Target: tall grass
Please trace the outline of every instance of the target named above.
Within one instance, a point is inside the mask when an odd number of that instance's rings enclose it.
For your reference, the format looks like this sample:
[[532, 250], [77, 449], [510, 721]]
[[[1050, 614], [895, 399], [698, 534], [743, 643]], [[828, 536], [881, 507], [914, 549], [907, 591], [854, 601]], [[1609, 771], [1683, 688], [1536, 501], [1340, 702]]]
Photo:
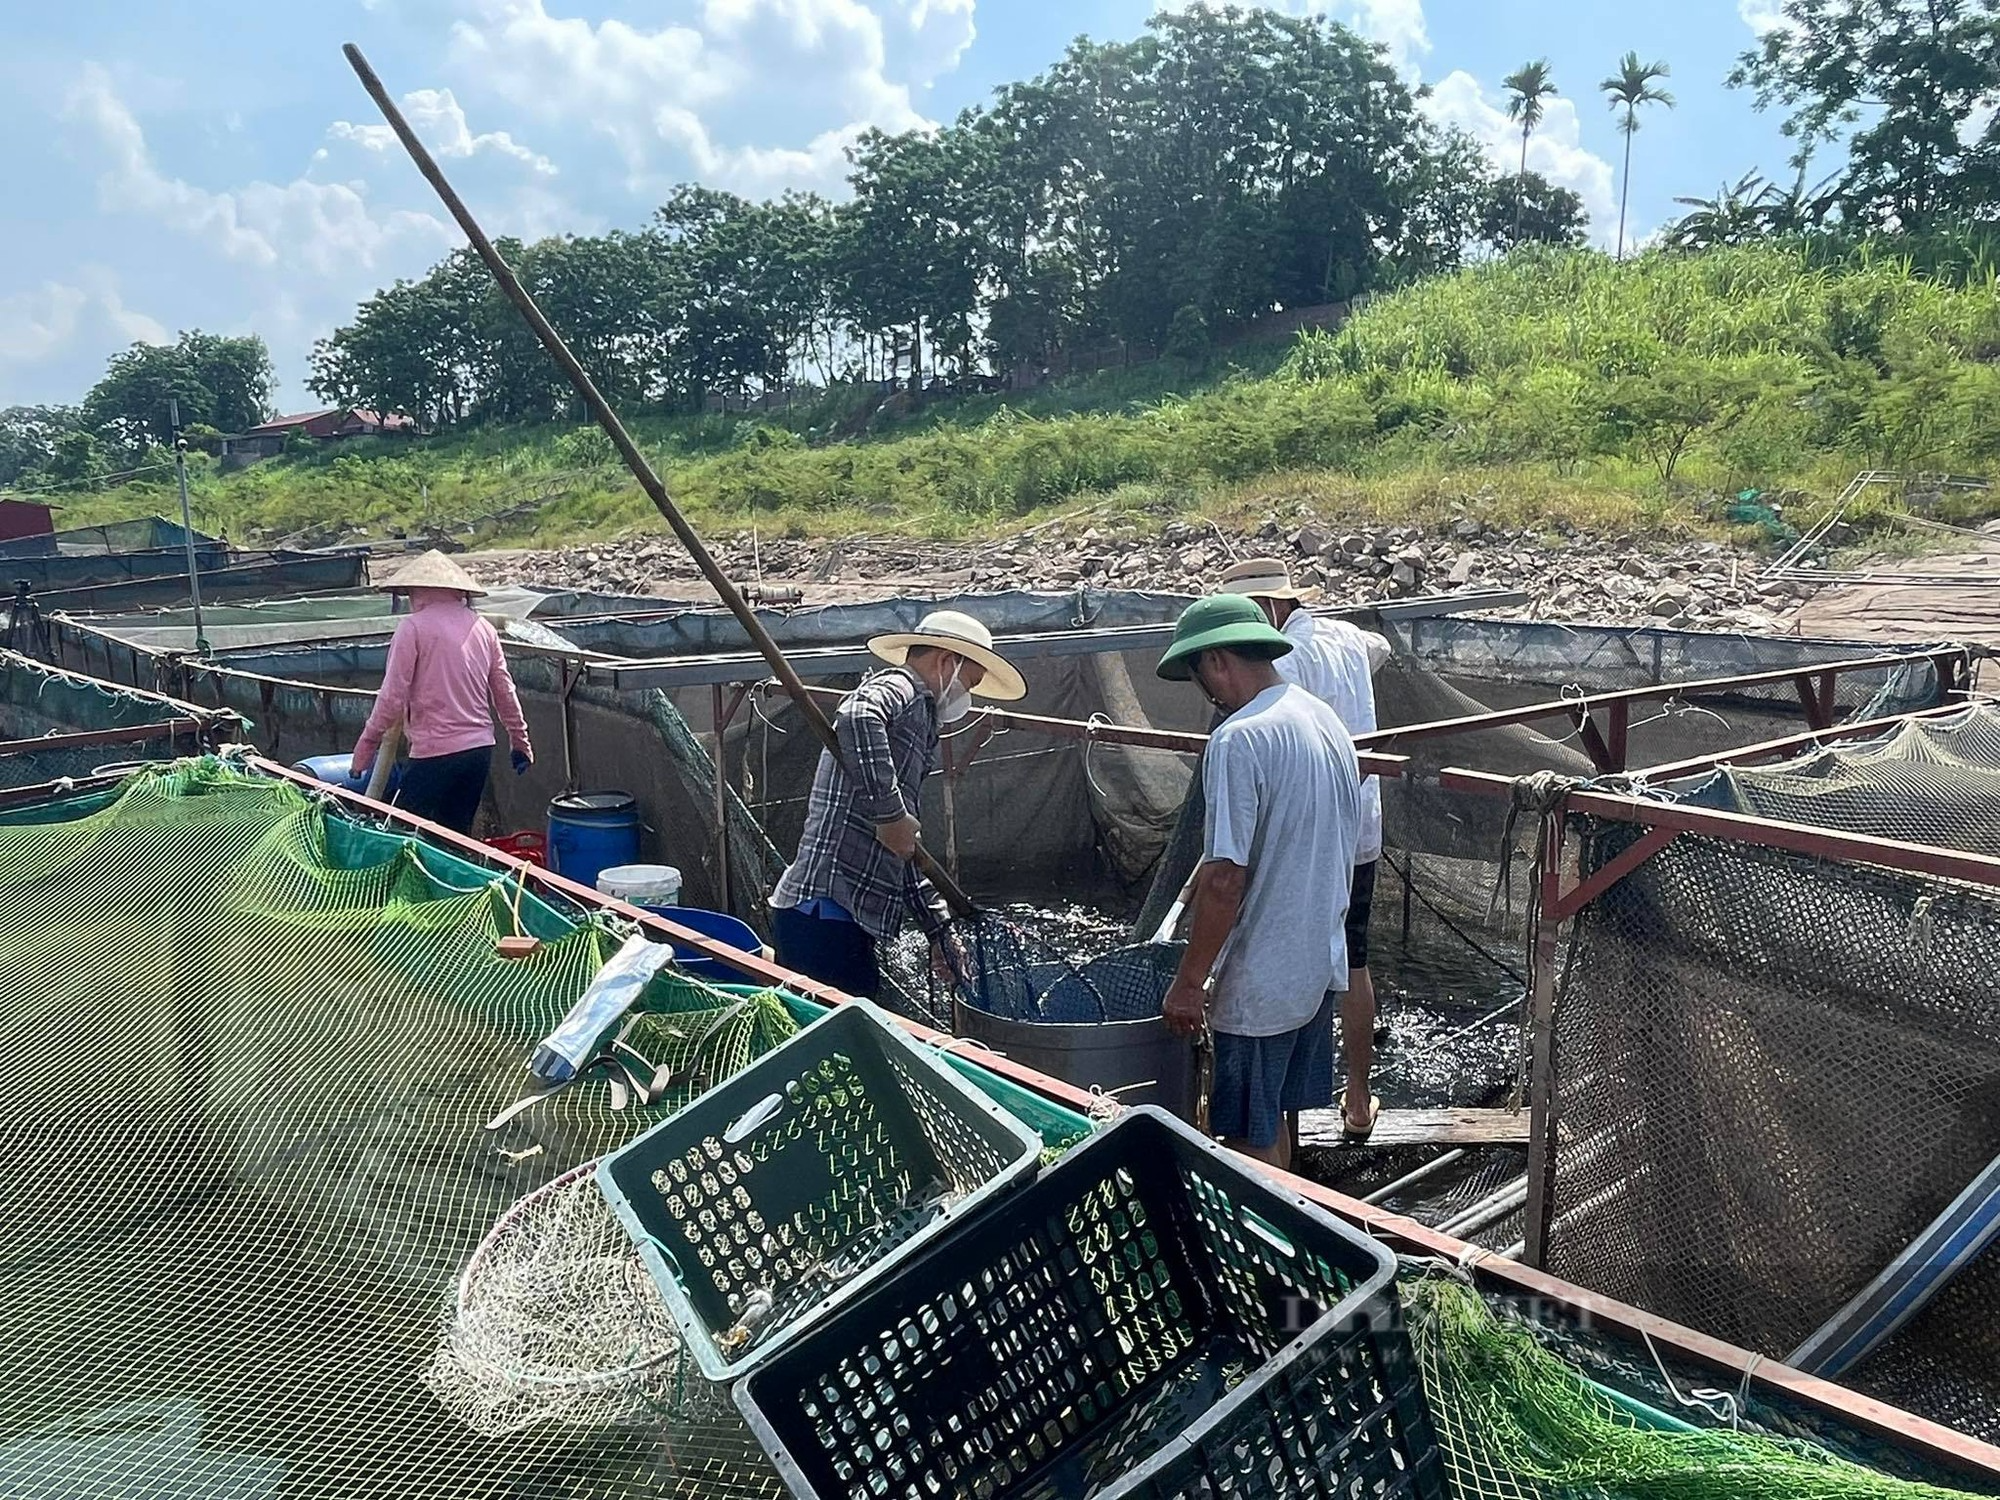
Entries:
[[[765, 417], [626, 415], [681, 500], [711, 528], [759, 522], [801, 534], [894, 526], [951, 535], [997, 528], [1085, 499], [1148, 509], [1305, 503], [1366, 518], [1507, 510], [1516, 496], [1533, 497], [1520, 514], [1538, 526], [1569, 512], [1595, 525], [1676, 526], [1694, 513], [1682, 493], [1756, 486], [1836, 491], [1856, 467], [1923, 467], [1987, 473], [2000, 458], [2000, 282], [1990, 266], [1944, 282], [1880, 254], [1829, 265], [1797, 249], [1770, 245], [1690, 255], [1650, 254], [1619, 264], [1593, 252], [1525, 253], [1373, 300], [1342, 328], [1199, 373], [1163, 364], [1102, 372], [1032, 391], [940, 401], [913, 413], [853, 391]], [[412, 445], [381, 442], [319, 451], [197, 481], [197, 516], [213, 525], [282, 534], [342, 522], [381, 530], [521, 510], [502, 537], [556, 544], [652, 523], [652, 510], [595, 432], [561, 425], [470, 431]], [[163, 507], [171, 491], [137, 486], [72, 504], [77, 521]]]

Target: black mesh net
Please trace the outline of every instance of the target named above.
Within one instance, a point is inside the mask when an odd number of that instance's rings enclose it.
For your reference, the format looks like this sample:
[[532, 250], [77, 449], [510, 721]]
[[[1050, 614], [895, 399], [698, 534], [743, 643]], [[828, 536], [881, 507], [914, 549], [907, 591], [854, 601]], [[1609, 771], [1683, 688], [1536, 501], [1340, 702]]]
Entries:
[[[2000, 904], [1990, 891], [1684, 834], [1593, 903], [1578, 921], [1556, 1017], [1555, 1187], [1547, 1264], [1552, 1271], [1772, 1356], [1786, 1356], [1869, 1282], [1992, 1160], [2000, 1132]], [[1987, 1436], [2000, 1435], [2000, 1259], [1973, 1264], [1850, 1377], [1915, 1410]], [[1597, 868], [1639, 836], [1634, 826], [1581, 821], [1584, 868]]]
[[[1008, 1021], [1074, 1024], [1143, 1020], [1159, 1016], [1184, 945], [1176, 943], [1131, 944], [1087, 958], [1072, 957], [1067, 946], [1025, 922], [992, 913], [984, 913], [949, 924], [945, 949], [952, 957], [950, 990], [959, 1002]], [[945, 987], [933, 979], [932, 1008], [948, 1013], [950, 1000], [939, 992]]]
[[2000, 712], [1979, 704], [1933, 717], [1907, 721], [1875, 739], [1833, 745], [1775, 765], [1719, 768], [1709, 776], [1671, 788], [1683, 800], [1742, 814], [1982, 853], [2000, 846]]

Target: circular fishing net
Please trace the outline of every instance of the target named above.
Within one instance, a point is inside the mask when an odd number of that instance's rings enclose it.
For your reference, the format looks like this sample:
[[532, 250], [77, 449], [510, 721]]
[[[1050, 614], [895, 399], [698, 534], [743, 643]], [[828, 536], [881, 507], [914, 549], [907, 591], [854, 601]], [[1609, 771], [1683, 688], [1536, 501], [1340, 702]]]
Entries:
[[[521, 1198], [503, 1213], [469, 1257], [457, 1282], [425, 1382], [449, 1410], [482, 1436], [499, 1436], [544, 1423], [589, 1427], [700, 1420], [728, 1412], [727, 1398], [682, 1362], [680, 1335], [631, 1236], [616, 1219], [596, 1183], [597, 1160], [586, 1160]], [[797, 1029], [772, 992], [733, 998], [671, 975], [649, 993], [650, 1003], [681, 1007], [630, 1018], [613, 1050], [661, 1086], [660, 1104], [689, 1097], [736, 1072]]]
[[[1029, 924], [990, 912], [949, 923], [945, 946], [950, 965], [952, 994], [961, 1003], [1004, 1020], [1053, 1024], [1082, 1024], [1144, 1020], [1159, 1016], [1184, 945], [1176, 943], [1127, 944], [1090, 958], [1079, 958]], [[933, 978], [933, 1004], [941, 986]]]
[[721, 1404], [709, 1384], [683, 1371], [678, 1330], [632, 1240], [615, 1219], [595, 1182], [595, 1160], [566, 1171], [509, 1208], [474, 1252], [458, 1282], [436, 1356], [424, 1374], [425, 1383], [458, 1418], [483, 1435], [499, 1436], [543, 1422], [592, 1427], [703, 1414]]

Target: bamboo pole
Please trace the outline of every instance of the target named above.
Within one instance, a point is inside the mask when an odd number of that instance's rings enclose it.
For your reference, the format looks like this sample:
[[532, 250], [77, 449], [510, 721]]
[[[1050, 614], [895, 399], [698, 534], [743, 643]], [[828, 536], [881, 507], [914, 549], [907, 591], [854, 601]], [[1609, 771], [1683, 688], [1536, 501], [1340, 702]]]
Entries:
[[[362, 84], [421, 172], [455, 220], [498, 284], [569, 381], [699, 569], [767, 661], [773, 673], [837, 762], [842, 759], [836, 731], [734, 583], [728, 578], [669, 495], [664, 484], [578, 360], [493, 245], [405, 119], [359, 48], [350, 42], [342, 50]], [[915, 860], [956, 913], [968, 915], [975, 911], [968, 897], [929, 852], [919, 844]]]

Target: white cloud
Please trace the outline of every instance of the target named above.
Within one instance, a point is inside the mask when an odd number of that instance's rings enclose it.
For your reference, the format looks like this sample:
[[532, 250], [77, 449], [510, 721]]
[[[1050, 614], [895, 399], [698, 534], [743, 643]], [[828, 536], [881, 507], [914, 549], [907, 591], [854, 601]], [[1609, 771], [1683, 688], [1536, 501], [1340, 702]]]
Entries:
[[38, 360], [67, 345], [76, 332], [79, 316], [88, 299], [81, 287], [50, 281], [31, 291], [14, 294], [0, 300], [0, 358], [26, 363]]
[[[1581, 142], [1581, 121], [1574, 101], [1559, 96], [1546, 103], [1544, 117], [1531, 136], [1527, 157], [1528, 169], [1580, 195], [1590, 216], [1593, 238], [1609, 245], [1615, 237], [1617, 208], [1613, 170], [1609, 162], [1586, 149]], [[1422, 107], [1437, 122], [1463, 129], [1480, 142], [1497, 169], [1510, 175], [1520, 169], [1520, 128], [1501, 105], [1488, 98], [1478, 80], [1462, 70], [1453, 72], [1436, 84]]]
[[868, 127], [859, 123], [824, 132], [802, 147], [722, 146], [715, 141], [699, 114], [676, 106], [660, 106], [652, 120], [659, 140], [680, 150], [694, 177], [709, 185], [728, 184], [760, 196], [793, 185], [829, 185], [843, 176], [846, 166], [845, 151]]
[[393, 251], [413, 242], [441, 248], [453, 238], [444, 223], [431, 215], [399, 210], [375, 214], [360, 183], [325, 183], [302, 177], [281, 185], [260, 181], [226, 191], [209, 190], [160, 170], [136, 118], [119, 97], [107, 72], [88, 64], [67, 102], [64, 117], [86, 129], [106, 162], [97, 183], [100, 206], [108, 213], [141, 214], [206, 243], [228, 259], [261, 268], [302, 269], [325, 278], [371, 269]]
[[169, 342], [169, 334], [158, 321], [125, 305], [113, 275], [99, 267], [83, 267], [76, 282], [46, 281], [32, 290], [0, 298], [0, 359], [19, 364], [33, 363], [68, 349], [83, 334], [114, 345]]
[[[403, 96], [402, 110], [409, 123], [435, 156], [469, 158], [484, 150], [511, 158], [541, 174], [554, 175], [558, 169], [548, 158], [515, 141], [509, 133], [501, 131], [474, 134], [451, 89], [418, 89]], [[333, 139], [351, 141], [372, 151], [385, 152], [400, 148], [392, 128], [386, 124], [355, 124], [344, 120], [334, 122], [328, 133]]]
[[976, 38], [975, 0], [904, 0], [904, 16], [911, 37], [914, 81], [926, 84], [953, 70]]
[[1761, 37], [1775, 30], [1792, 28], [1795, 24], [1783, 14], [1783, 0], [1738, 0], [1737, 8], [1740, 19], [1756, 36]]
[[[1385, 48], [1390, 62], [1404, 75], [1415, 82], [1423, 58], [1432, 50], [1421, 0], [1270, 0], [1262, 7], [1292, 16], [1326, 15]], [[1154, 0], [1155, 11], [1179, 11], [1203, 4], [1217, 7], [1236, 0]]]
[[[593, 21], [550, 13], [550, 0], [461, 0], [468, 12], [452, 25], [451, 62], [511, 104], [546, 120], [587, 125], [617, 144], [634, 192], [650, 192], [692, 173], [715, 185], [761, 194], [791, 186], [835, 188], [845, 174], [844, 148], [867, 127], [897, 131], [931, 126], [910, 93], [956, 65], [975, 35], [973, 0], [699, 0], [695, 21], [647, 29], [616, 20]], [[809, 135], [803, 145], [770, 140], [773, 120], [790, 121]]]

